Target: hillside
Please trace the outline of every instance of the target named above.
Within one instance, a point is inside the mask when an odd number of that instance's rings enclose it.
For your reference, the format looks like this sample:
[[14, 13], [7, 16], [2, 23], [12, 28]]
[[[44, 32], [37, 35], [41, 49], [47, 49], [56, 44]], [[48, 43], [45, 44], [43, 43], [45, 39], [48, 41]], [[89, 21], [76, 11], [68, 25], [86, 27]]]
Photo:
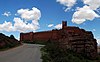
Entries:
[[75, 52], [71, 50], [67, 49], [61, 49], [63, 48], [59, 47], [59, 43], [53, 42], [49, 42], [41, 49], [42, 57], [41, 57], [43, 61], [41, 62], [100, 62], [100, 56], [99, 56], [95, 59], [88, 58], [88, 57], [82, 54], [78, 54]]
[[21, 44], [19, 43], [21, 42], [17, 42], [19, 41], [15, 39], [13, 35], [12, 35], [9, 37], [1, 33], [0, 34], [0, 50], [6, 49], [14, 47]]

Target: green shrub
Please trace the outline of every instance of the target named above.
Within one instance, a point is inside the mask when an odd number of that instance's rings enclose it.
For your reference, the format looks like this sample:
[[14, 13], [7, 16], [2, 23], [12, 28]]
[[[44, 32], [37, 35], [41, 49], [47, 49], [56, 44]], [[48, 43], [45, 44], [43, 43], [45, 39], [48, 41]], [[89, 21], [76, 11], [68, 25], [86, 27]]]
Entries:
[[16, 38], [12, 35], [10, 35], [11, 40], [12, 39], [14, 39]]
[[43, 60], [43, 62], [95, 62], [95, 59], [94, 61], [92, 60], [87, 59], [82, 56], [81, 55], [76, 53], [71, 50], [67, 49], [61, 49], [63, 48], [59, 47], [59, 43], [58, 43], [54, 41], [55, 42], [51, 41], [53, 42], [49, 41], [45, 44], [47, 45], [42, 48], [41, 49], [42, 57], [41, 57]]
[[0, 46], [0, 50], [5, 50], [16, 46], [20, 45], [20, 42], [17, 41], [13, 35], [10, 36], [10, 37], [3, 35], [5, 34], [0, 33], [0, 41], [2, 46]]

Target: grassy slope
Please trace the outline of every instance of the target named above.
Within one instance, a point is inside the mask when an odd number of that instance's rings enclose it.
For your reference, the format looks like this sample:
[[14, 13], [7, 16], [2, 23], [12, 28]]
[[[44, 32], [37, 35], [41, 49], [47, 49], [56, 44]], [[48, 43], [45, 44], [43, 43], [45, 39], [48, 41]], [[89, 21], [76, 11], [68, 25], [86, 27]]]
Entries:
[[100, 62], [100, 57], [99, 57], [95, 60], [90, 60], [78, 54], [76, 54], [76, 53], [69, 50], [64, 50], [58, 47], [59, 46], [55, 43], [48, 43], [46, 46], [41, 49], [42, 55], [42, 57], [41, 57], [43, 60], [43, 62]]
[[11, 38], [7, 36], [3, 35], [5, 34], [0, 33], [0, 51], [9, 49], [10, 48], [11, 48], [15, 47], [21, 44], [18, 42], [19, 41], [14, 38]]

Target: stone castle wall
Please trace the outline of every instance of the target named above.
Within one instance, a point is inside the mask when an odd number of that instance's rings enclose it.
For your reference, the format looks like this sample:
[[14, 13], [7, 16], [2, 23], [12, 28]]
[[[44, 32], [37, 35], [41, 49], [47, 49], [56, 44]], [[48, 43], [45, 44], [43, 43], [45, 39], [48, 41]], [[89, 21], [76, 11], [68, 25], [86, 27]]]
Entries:
[[56, 40], [60, 42], [61, 43], [60, 46], [62, 46], [62, 47], [70, 49], [76, 52], [77, 53], [83, 54], [87, 56], [87, 57], [91, 57], [92, 59], [96, 58], [97, 54], [97, 44], [96, 39], [94, 39], [92, 32], [88, 31], [86, 31], [83, 29], [81, 29], [77, 27], [66, 26], [67, 24], [68, 23], [63, 21], [62, 24], [62, 29], [58, 30], [55, 30], [47, 31], [32, 33], [34, 32], [26, 33], [21, 33], [20, 36], [20, 41], [26, 41], [24, 40], [29, 41], [40, 40], [41, 42], [41, 40], [45, 41], [52, 40]]
[[34, 33], [30, 32], [31, 33], [21, 33], [20, 36], [20, 40], [23, 41], [25, 40], [28, 41], [41, 40], [48, 41], [49, 39], [53, 39], [54, 40], [58, 38], [57, 36], [58, 34], [58, 30], [54, 30], [50, 31], [47, 31]]

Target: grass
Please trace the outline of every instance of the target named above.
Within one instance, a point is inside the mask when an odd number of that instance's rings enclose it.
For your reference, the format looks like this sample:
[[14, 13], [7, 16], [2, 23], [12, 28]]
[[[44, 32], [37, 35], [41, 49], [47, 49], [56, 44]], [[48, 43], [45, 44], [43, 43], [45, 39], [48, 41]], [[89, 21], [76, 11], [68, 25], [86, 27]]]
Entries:
[[5, 51], [10, 49], [15, 48], [22, 45], [23, 44], [19, 44], [17, 45], [12, 47], [8, 47], [0, 49], [0, 51]]
[[40, 41], [36, 40], [31, 42], [27, 41], [23, 41], [23, 43], [35, 44], [40, 44], [45, 45], [46, 43], [46, 41], [41, 41], [43, 40]]
[[0, 51], [8, 50], [8, 49], [16, 47], [22, 44], [19, 42], [18, 43], [18, 39], [17, 41], [13, 35], [9, 36], [11, 37], [5, 35], [1, 33], [0, 34]]
[[85, 57], [83, 57], [83, 56], [72, 51], [67, 49], [65, 50], [60, 48], [57, 43], [53, 42], [54, 43], [47, 43], [46, 46], [45, 46], [42, 48], [41, 49], [42, 57], [40, 57], [44, 60], [41, 62], [100, 62], [100, 54], [96, 60], [91, 60]]
[[[59, 44], [56, 43], [52, 41], [52, 42], [51, 41], [45, 42], [45, 41], [33, 41], [33, 42], [28, 42], [28, 43], [31, 43], [31, 44], [43, 44], [43, 45], [46, 45], [43, 48], [41, 48], [42, 57], [40, 58], [43, 60], [42, 62], [100, 62], [100, 54], [96, 60], [91, 60], [87, 58], [82, 56], [83, 56], [72, 51], [67, 49], [66, 50], [64, 50], [59, 47]], [[26, 43], [27, 43], [27, 42]]]

